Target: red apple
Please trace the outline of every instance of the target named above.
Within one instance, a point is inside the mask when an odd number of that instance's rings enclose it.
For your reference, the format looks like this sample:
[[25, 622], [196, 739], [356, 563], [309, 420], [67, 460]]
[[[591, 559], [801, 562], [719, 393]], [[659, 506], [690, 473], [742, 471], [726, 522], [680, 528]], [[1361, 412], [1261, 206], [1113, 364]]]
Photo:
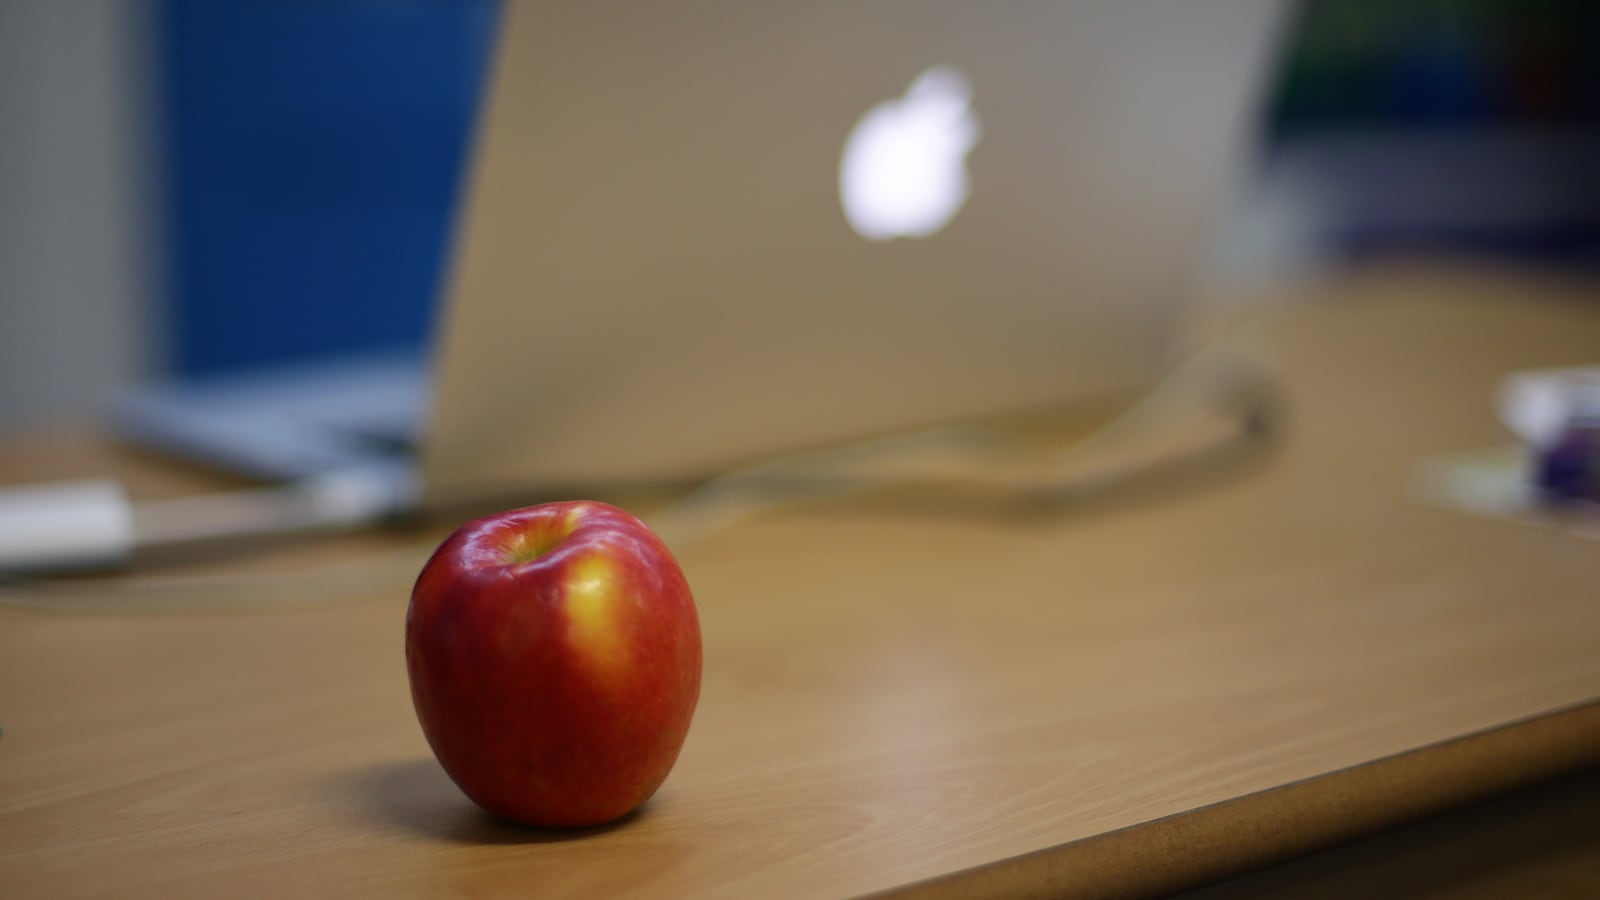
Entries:
[[669, 550], [643, 522], [619, 508], [590, 500], [544, 504], [478, 519], [462, 526], [438, 548], [420, 574], [411, 597], [406, 630], [406, 658], [414, 705], [426, 738], [444, 769], [469, 798], [497, 817], [541, 827], [582, 827], [613, 821], [644, 803], [665, 780], [682, 747], [698, 697], [703, 656], [696, 609], [687, 581]]

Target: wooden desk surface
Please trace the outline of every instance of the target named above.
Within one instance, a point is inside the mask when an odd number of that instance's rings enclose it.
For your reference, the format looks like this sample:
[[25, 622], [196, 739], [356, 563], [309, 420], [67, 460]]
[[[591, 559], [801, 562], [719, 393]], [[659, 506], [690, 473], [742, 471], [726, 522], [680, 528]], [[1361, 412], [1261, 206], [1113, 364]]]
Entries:
[[[884, 503], [837, 504], [759, 518], [693, 547], [681, 559], [699, 598], [706, 642], [705, 685], [697, 719], [675, 773], [642, 813], [612, 828], [574, 835], [519, 831], [488, 820], [457, 793], [428, 754], [410, 708], [400, 646], [406, 595], [392, 585], [340, 603], [254, 612], [158, 614], [0, 612], [0, 892], [9, 897], [323, 894], [844, 895], [903, 888], [933, 896], [1051, 893], [1119, 894], [1192, 883], [1600, 758], [1600, 546], [1552, 531], [1472, 519], [1407, 500], [1411, 470], [1421, 457], [1505, 443], [1487, 400], [1500, 373], [1529, 366], [1593, 362], [1600, 351], [1600, 310], [1587, 287], [1487, 276], [1419, 273], [1360, 277], [1331, 287], [1310, 306], [1282, 310], [1268, 329], [1294, 419], [1279, 452], [1208, 483], [1064, 515], [1017, 520], [971, 510], [941, 514]], [[0, 460], [0, 478], [25, 481], [50, 466]]]

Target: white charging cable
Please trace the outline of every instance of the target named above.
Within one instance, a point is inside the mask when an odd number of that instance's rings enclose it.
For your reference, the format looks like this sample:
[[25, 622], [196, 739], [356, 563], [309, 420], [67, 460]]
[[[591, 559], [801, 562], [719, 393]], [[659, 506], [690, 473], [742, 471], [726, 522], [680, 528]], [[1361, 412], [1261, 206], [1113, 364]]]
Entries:
[[419, 496], [418, 477], [410, 464], [389, 463], [359, 466], [290, 484], [159, 501], [131, 502], [119, 483], [106, 479], [50, 483], [0, 489], [0, 573], [31, 574], [102, 569], [125, 564], [135, 555], [220, 541], [350, 529], [369, 525], [414, 509]]

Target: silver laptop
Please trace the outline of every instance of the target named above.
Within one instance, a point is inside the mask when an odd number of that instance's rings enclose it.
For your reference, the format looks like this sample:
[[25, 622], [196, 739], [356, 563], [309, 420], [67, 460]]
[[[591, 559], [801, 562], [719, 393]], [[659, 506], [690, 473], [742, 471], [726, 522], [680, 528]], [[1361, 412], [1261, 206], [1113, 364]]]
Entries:
[[[310, 373], [273, 373], [243, 386], [276, 424], [241, 425], [232, 385], [161, 387], [123, 404], [120, 421], [127, 434], [270, 477], [296, 478], [334, 467], [419, 458], [426, 500], [443, 502], [630, 481], [693, 478], [771, 455], [931, 423], [1082, 400], [1086, 408], [1136, 392], [1154, 376], [1212, 222], [1242, 159], [1283, 5], [1275, 0], [1050, 3], [943, 0], [757, 4], [719, 0], [697, 4], [507, 3], [431, 365], [387, 358]], [[289, 388], [270, 400], [274, 378]]]

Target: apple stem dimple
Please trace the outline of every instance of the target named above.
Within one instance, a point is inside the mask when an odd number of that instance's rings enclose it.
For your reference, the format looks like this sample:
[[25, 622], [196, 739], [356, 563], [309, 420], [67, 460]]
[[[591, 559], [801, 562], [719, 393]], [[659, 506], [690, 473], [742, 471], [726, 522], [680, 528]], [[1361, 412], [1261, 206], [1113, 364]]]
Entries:
[[517, 532], [512, 534], [503, 546], [503, 557], [506, 565], [516, 565], [534, 561], [550, 553], [560, 545], [566, 535], [558, 533], [552, 533], [540, 528], [539, 533]]

